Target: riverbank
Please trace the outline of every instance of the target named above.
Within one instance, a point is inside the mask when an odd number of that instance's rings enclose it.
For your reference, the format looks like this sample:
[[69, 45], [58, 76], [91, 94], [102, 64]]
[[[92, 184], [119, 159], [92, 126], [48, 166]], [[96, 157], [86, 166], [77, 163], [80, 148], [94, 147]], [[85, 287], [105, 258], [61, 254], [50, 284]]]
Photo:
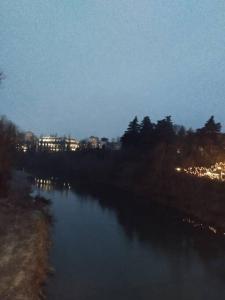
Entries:
[[[136, 153], [95, 151], [91, 152], [63, 153], [36, 153], [26, 154], [21, 157], [21, 166], [26, 168], [33, 173], [51, 177], [57, 177], [65, 181], [69, 181], [72, 185], [76, 186], [78, 182], [100, 193], [104, 190], [106, 194], [111, 194], [113, 190], [118, 190], [133, 196], [134, 201], [136, 205], [145, 207], [149, 202], [155, 202], [160, 204], [177, 210], [200, 223], [204, 223], [207, 227], [214, 227], [221, 232], [225, 232], [225, 183], [218, 180], [212, 180], [208, 178], [202, 178], [175, 171], [178, 164], [177, 158], [172, 155], [169, 147], [166, 152], [162, 146], [162, 150], [154, 151], [148, 155], [141, 155]], [[129, 209], [129, 203], [126, 208]]]
[[225, 183], [217, 181], [212, 181], [205, 178], [199, 178], [184, 174], [173, 174], [167, 178], [157, 178], [154, 176], [150, 177], [146, 180], [142, 179], [141, 181], [135, 180], [129, 183], [117, 179], [111, 182], [105, 180], [92, 182], [90, 186], [96, 191], [102, 192], [104, 186], [105, 186], [104, 191], [109, 194], [114, 189], [130, 195], [130, 199], [139, 207], [143, 207], [144, 211], [148, 206], [155, 203], [156, 204], [173, 209], [180, 213], [184, 219], [188, 220], [195, 226], [197, 224], [203, 228], [207, 228], [214, 233], [225, 233]]
[[161, 206], [161, 210], [171, 209], [182, 216], [180, 217], [195, 227], [200, 227], [211, 231], [214, 233], [220, 233], [224, 234], [225, 230], [225, 186], [224, 182], [214, 181], [204, 178], [200, 178], [184, 174], [175, 173], [166, 178], [158, 178], [154, 176], [139, 180], [134, 180], [130, 182], [117, 177], [113, 180], [109, 181], [107, 177], [101, 179], [97, 178], [92, 178], [85, 181], [79, 179], [79, 176], [75, 178], [64, 178], [64, 180], [69, 180], [70, 184], [75, 187], [75, 190], [85, 189], [95, 196], [102, 196], [106, 199], [118, 193], [124, 195], [124, 199], [129, 199], [129, 201], [114, 197], [112, 201], [116, 202], [120, 201], [122, 206], [129, 210], [131, 204], [144, 212], [151, 210], [152, 204]]
[[[130, 210], [131, 206], [142, 214], [151, 213], [152, 207], [158, 207], [162, 212], [169, 211], [173, 212], [186, 222], [191, 224], [195, 227], [203, 228], [219, 234], [225, 232], [225, 204], [224, 200], [225, 190], [225, 182], [213, 181], [206, 178], [201, 178], [179, 173], [175, 173], [166, 178], [157, 178], [153, 176], [140, 180], [136, 180], [129, 182], [125, 180], [118, 180], [118, 176], [110, 180], [105, 176], [104, 178], [83, 176], [75, 176], [69, 177], [65, 176], [55, 177], [39, 171], [36, 175], [37, 179], [36, 183], [44, 188], [49, 189], [52, 184], [59, 189], [67, 187], [74, 189], [76, 193], [84, 194], [88, 194], [101, 199], [103, 205], [106, 204], [118, 207], [122, 210]], [[38, 178], [43, 178], [41, 184]]]
[[49, 236], [49, 232], [50, 220], [47, 205], [40, 199], [33, 199], [30, 195], [30, 188], [25, 175], [20, 172], [15, 172], [11, 181], [6, 195], [0, 197], [0, 299], [9, 300], [37, 300], [42, 298], [42, 286], [46, 279], [49, 270], [48, 259], [48, 252], [50, 243]]

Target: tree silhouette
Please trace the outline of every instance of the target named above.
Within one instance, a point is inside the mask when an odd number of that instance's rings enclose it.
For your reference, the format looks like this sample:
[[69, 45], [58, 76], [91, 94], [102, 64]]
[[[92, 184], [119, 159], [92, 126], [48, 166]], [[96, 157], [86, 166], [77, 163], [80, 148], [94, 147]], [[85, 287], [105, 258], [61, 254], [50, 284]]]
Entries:
[[142, 121], [140, 127], [140, 143], [142, 148], [144, 149], [148, 149], [151, 144], [153, 143], [154, 135], [154, 127], [155, 125], [153, 124], [148, 116], [145, 116]]
[[170, 143], [174, 141], [175, 136], [175, 132], [171, 118], [171, 116], [168, 116], [163, 119], [158, 121], [155, 128], [155, 138], [157, 143], [159, 142], [163, 142]]
[[203, 134], [211, 134], [209, 135], [213, 134], [213, 135], [221, 132], [221, 125], [220, 123], [216, 123], [214, 119], [214, 116], [211, 116], [207, 122], [205, 124], [203, 128], [199, 129], [199, 132]]
[[15, 158], [16, 150], [17, 145], [20, 143], [21, 135], [16, 126], [10, 121], [6, 118], [1, 116], [0, 121], [0, 186], [5, 180], [8, 176], [10, 172]]
[[0, 72], [0, 85], [2, 81], [4, 79], [5, 79], [4, 73], [1, 71]]
[[221, 123], [216, 123], [214, 119], [214, 116], [211, 116], [208, 121], [207, 121], [203, 127], [197, 130], [197, 134], [200, 140], [200, 143], [204, 145], [211, 144], [218, 144], [221, 134]]
[[124, 134], [121, 138], [122, 147], [126, 148], [129, 147], [133, 147], [139, 143], [140, 125], [139, 125], [137, 116], [135, 116], [135, 117], [129, 124], [127, 129]]

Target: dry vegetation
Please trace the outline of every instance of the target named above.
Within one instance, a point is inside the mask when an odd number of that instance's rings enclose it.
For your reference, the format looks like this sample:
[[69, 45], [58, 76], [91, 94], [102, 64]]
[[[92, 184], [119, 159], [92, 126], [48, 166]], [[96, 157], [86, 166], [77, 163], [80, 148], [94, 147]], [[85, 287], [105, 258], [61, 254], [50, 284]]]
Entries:
[[42, 298], [41, 292], [41, 288], [46, 278], [48, 271], [49, 226], [49, 223], [44, 206], [32, 202], [32, 200], [29, 196], [29, 190], [24, 178], [17, 173], [13, 180], [13, 184], [11, 184], [10, 190], [6, 197], [0, 198], [0, 299], [9, 300], [34, 300]]

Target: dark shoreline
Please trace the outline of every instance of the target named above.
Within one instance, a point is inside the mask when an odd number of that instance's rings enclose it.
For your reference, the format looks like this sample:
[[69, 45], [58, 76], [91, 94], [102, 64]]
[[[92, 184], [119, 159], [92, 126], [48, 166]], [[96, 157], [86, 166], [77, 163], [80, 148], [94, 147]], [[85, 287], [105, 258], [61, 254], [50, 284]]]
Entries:
[[50, 245], [50, 234], [49, 230], [51, 225], [50, 215], [48, 209], [48, 203], [41, 199], [30, 197], [31, 187], [27, 179], [27, 174], [20, 172], [14, 172], [10, 184], [7, 195], [0, 197], [1, 216], [0, 229], [0, 239], [1, 243], [0, 248], [1, 257], [0, 288], [0, 298], [5, 300], [18, 299], [30, 300], [31, 299], [38, 300], [43, 298], [43, 285], [45, 284], [49, 271], [49, 264], [48, 257]]
[[[215, 210], [206, 209], [200, 210], [195, 210], [195, 197], [188, 195], [188, 206], [183, 206], [180, 200], [179, 195], [174, 195], [162, 193], [158, 191], [153, 192], [140, 190], [126, 189], [120, 186], [108, 183], [103, 183], [97, 182], [89, 184], [83, 184], [79, 181], [79, 186], [86, 189], [94, 195], [99, 196], [110, 196], [118, 194], [118, 192], [126, 198], [132, 199], [131, 202], [125, 201], [127, 202], [122, 205], [128, 207], [132, 201], [132, 206], [140, 210], [145, 214], [154, 206], [162, 210], [165, 214], [165, 210], [172, 214], [177, 215], [186, 222], [191, 224], [195, 227], [200, 227], [205, 230], [222, 235], [224, 235], [225, 229], [225, 210], [221, 211], [219, 207]], [[194, 180], [197, 178], [190, 178]], [[224, 194], [224, 201], [225, 199], [225, 192]], [[206, 180], [206, 186], [208, 183]], [[102, 188], [104, 185], [104, 189]], [[225, 190], [225, 184], [224, 187]]]
[[[141, 210], [145, 215], [154, 206], [156, 206], [163, 211], [169, 211], [176, 215], [180, 215], [180, 219], [186, 220], [185, 222], [189, 223], [196, 227], [198, 226], [205, 230], [222, 235], [224, 235], [225, 229], [225, 202], [223, 206], [223, 197], [225, 200], [225, 184], [220, 182], [213, 182], [206, 179], [201, 179], [186, 175], [182, 176], [176, 174], [166, 185], [163, 190], [149, 188], [145, 189], [139, 186], [127, 186], [125, 187], [115, 181], [101, 180], [85, 180], [78, 177], [80, 176], [74, 177], [63, 176], [59, 177], [52, 176], [59, 182], [68, 181], [77, 193], [78, 192], [102, 198], [104, 202], [110, 205], [116, 205], [128, 210], [129, 210], [131, 205], [133, 209]], [[46, 179], [52, 177], [51, 175], [39, 171], [36, 175]], [[205, 193], [205, 188], [208, 194], [207, 196]], [[215, 198], [210, 200], [210, 196]], [[118, 194], [121, 195], [118, 200]]]

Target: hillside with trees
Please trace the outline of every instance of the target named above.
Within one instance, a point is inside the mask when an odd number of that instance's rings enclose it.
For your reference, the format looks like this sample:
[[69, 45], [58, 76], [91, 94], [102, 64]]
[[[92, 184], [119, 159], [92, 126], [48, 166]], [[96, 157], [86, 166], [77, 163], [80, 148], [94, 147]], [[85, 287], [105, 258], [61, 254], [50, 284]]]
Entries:
[[146, 116], [140, 123], [136, 116], [129, 124], [121, 138], [121, 150], [111, 150], [106, 148], [98, 149], [81, 148], [74, 152], [59, 152], [55, 153], [37, 152], [20, 153], [19, 165], [34, 173], [46, 176], [54, 176], [68, 180], [75, 185], [80, 184], [96, 189], [100, 191], [105, 190], [118, 189], [136, 195], [138, 199], [142, 198], [146, 201], [156, 201], [196, 216], [207, 221], [216, 220], [225, 227], [224, 219], [225, 213], [224, 201], [225, 187], [223, 182], [209, 180], [209, 178], [200, 178], [177, 172], [177, 169], [192, 167], [208, 167], [220, 161], [225, 161], [225, 135], [221, 130], [221, 124], [215, 121], [212, 115], [201, 128], [194, 130], [173, 123], [171, 116], [167, 116], [155, 123], [151, 121], [150, 117]]

